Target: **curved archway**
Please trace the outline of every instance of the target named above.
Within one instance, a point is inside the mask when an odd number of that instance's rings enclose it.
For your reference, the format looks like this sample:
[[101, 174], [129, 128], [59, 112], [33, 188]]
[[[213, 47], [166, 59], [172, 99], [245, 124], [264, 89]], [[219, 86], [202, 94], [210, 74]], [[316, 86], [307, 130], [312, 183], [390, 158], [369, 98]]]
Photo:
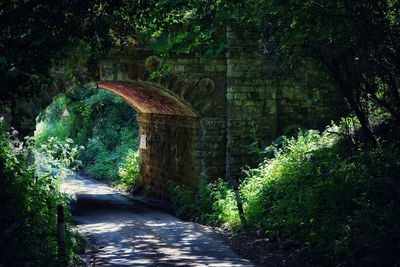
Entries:
[[[141, 132], [145, 135], [149, 148], [141, 151], [142, 164], [141, 177], [142, 185], [150, 187], [155, 194], [167, 198], [166, 180], [172, 180], [192, 188], [196, 188], [198, 178], [202, 173], [209, 177], [226, 177], [226, 130], [227, 122], [224, 90], [218, 90], [212, 79], [202, 77], [198, 80], [188, 80], [179, 75], [171, 74], [162, 77], [152, 78], [149, 72], [141, 63], [148, 53], [142, 56], [136, 53], [134, 57], [116, 54], [108, 54], [98, 60], [95, 76], [87, 76], [85, 68], [78, 68], [77, 71], [82, 79], [79, 84], [65, 81], [65, 70], [63, 66], [53, 68], [52, 75], [56, 82], [50, 87], [43, 91], [44, 96], [38, 98], [39, 103], [33, 106], [40, 107], [30, 115], [33, 119], [59, 95], [78, 87], [83, 84], [96, 82], [98, 86], [121, 97], [139, 112], [138, 118]], [[29, 125], [28, 130], [33, 132], [35, 125]], [[219, 88], [224, 88], [219, 81]]]
[[97, 83], [99, 87], [109, 91], [121, 97], [135, 108], [140, 114], [153, 114], [177, 116], [193, 117], [197, 117], [192, 108], [182, 102], [176, 97], [171, 94], [169, 94], [165, 91], [142, 82], [120, 81], [109, 81]]
[[138, 111], [138, 116], [140, 136], [140, 154], [141, 160], [140, 179], [142, 186], [149, 187], [153, 194], [162, 197], [168, 197], [167, 181], [171, 180], [189, 187], [195, 187], [197, 180], [197, 160], [195, 151], [197, 140], [198, 117], [192, 107], [188, 104], [184, 103], [176, 96], [152, 85], [142, 82], [112, 81], [98, 83], [99, 87], [109, 91], [121, 97], [134, 108]]

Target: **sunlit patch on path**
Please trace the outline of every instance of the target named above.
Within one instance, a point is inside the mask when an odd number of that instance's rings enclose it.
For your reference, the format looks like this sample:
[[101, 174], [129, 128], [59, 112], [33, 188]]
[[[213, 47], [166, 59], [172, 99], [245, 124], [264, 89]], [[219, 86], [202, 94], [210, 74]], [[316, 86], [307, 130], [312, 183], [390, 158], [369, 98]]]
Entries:
[[229, 248], [199, 229], [198, 225], [180, 220], [166, 213], [150, 208], [116, 192], [105, 184], [78, 175], [75, 179], [69, 178], [62, 183], [62, 191], [76, 194], [76, 201], [74, 205], [74, 217], [80, 231], [86, 235], [87, 240], [86, 253], [90, 259], [88, 263], [91, 266], [252, 266], [251, 262], [241, 258]]

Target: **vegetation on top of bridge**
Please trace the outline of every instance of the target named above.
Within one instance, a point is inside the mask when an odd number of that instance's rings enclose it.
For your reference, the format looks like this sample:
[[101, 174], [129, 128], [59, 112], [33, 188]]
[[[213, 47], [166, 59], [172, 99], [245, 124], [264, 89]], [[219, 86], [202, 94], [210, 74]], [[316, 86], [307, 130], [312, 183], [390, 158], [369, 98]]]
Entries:
[[[239, 28], [238, 33], [254, 30], [260, 34], [260, 51], [265, 58], [272, 58], [275, 63], [273, 70], [286, 73], [294, 70], [297, 62], [310, 58], [319, 63], [335, 84], [335, 90], [339, 90], [360, 122], [364, 131], [376, 147], [376, 141], [371, 131], [368, 119], [368, 111], [373, 104], [383, 108], [398, 120], [400, 116], [400, 99], [398, 88], [400, 33], [399, 27], [400, 3], [396, 0], [350, 2], [346, 0], [334, 1], [283, 1], [279, 0], [239, 1], [188, 1], [174, 0], [152, 1], [103, 0], [99, 2], [70, 0], [59, 3], [52, 1], [2, 1], [0, 17], [2, 23], [0, 67], [2, 84], [1, 99], [3, 105], [11, 105], [16, 97], [26, 98], [36, 93], [51, 82], [49, 71], [52, 66], [62, 63], [68, 67], [78, 63], [80, 57], [94, 63], [97, 52], [114, 46], [117, 38], [122, 50], [125, 45], [137, 41], [148, 45], [164, 58], [170, 53], [189, 53], [195, 47], [207, 44], [207, 49], [202, 56], [213, 57], [227, 48], [226, 37], [217, 30], [233, 24]], [[73, 68], [68, 68], [67, 76], [73, 80]]]
[[[400, 33], [399, 27], [400, 3], [396, 0], [368, 1], [364, 2], [295, 0], [223, 1], [210, 2], [201, 0], [189, 1], [174, 0], [154, 1], [133, 1], [121, 0], [83, 1], [72, 0], [59, 3], [52, 1], [2, 1], [0, 19], [2, 23], [0, 67], [2, 83], [2, 100], [3, 106], [16, 97], [27, 98], [51, 82], [49, 71], [53, 65], [62, 63], [68, 66], [78, 63], [79, 58], [94, 62], [97, 52], [112, 47], [116, 40], [122, 45], [138, 42], [147, 44], [164, 58], [170, 53], [189, 53], [195, 47], [206, 44], [207, 49], [202, 56], [213, 57], [227, 48], [226, 36], [217, 30], [230, 25], [236, 25], [238, 34], [251, 30], [260, 34], [260, 51], [265, 58], [272, 58], [275, 63], [273, 70], [286, 73], [294, 70], [297, 62], [310, 58], [319, 63], [335, 84], [335, 90], [339, 90], [359, 120], [370, 141], [376, 145], [376, 141], [371, 132], [368, 119], [368, 110], [373, 104], [383, 108], [396, 119], [400, 118], [400, 99], [398, 88]], [[73, 68], [69, 68], [68, 77], [73, 80]]]

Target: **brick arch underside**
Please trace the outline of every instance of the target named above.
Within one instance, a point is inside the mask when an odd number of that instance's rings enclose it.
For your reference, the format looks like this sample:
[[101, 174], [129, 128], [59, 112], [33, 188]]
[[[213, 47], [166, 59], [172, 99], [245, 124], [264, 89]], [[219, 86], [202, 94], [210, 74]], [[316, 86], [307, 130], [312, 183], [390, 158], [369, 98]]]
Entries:
[[182, 102], [176, 97], [159, 88], [142, 82], [133, 82], [110, 81], [106, 82], [98, 83], [99, 87], [109, 91], [121, 97], [134, 108], [138, 111], [138, 118], [140, 130], [140, 135], [146, 135], [146, 149], [140, 149], [141, 164], [140, 173], [140, 179], [141, 185], [150, 189], [152, 193], [162, 198], [168, 198], [168, 180], [171, 180], [178, 184], [186, 186], [190, 188], [195, 188], [197, 181], [197, 170], [196, 145], [198, 138], [197, 134], [198, 124], [198, 118], [192, 108]]

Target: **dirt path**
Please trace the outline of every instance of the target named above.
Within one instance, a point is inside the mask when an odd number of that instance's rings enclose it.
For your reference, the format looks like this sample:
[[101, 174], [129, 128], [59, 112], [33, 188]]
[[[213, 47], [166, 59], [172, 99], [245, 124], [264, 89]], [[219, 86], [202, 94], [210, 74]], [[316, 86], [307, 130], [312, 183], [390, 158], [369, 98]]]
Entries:
[[207, 234], [207, 229], [190, 222], [185, 222], [169, 214], [150, 208], [119, 193], [107, 185], [83, 176], [78, 175], [74, 180], [70, 177], [63, 182], [62, 187], [63, 191], [76, 195], [77, 200], [74, 204], [74, 218], [80, 231], [85, 235], [87, 240], [86, 253], [89, 259], [88, 266], [254, 266], [251, 262], [242, 258], [225, 245], [212, 237], [212, 233]]

